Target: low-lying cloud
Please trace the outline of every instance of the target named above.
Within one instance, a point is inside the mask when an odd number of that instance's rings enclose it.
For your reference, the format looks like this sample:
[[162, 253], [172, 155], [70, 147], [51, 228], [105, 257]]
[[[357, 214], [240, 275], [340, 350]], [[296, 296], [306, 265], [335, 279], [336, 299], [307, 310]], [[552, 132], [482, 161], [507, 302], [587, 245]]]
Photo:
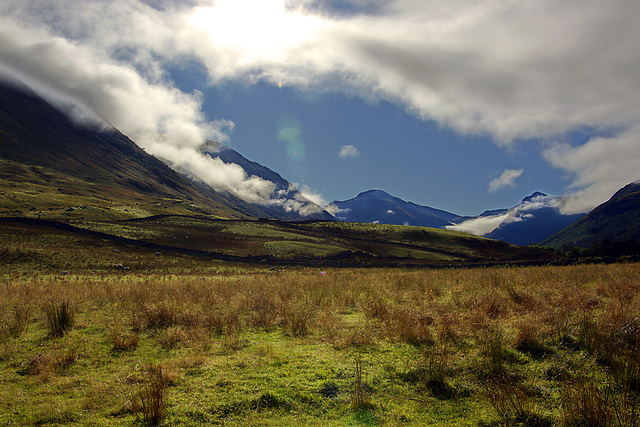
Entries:
[[[181, 92], [167, 78], [166, 66], [188, 60], [203, 64], [211, 85], [234, 79], [280, 83], [308, 91], [336, 91], [371, 99], [382, 99], [397, 103], [419, 118], [436, 121], [463, 134], [490, 135], [499, 146], [509, 147], [523, 140], [542, 141], [541, 151], [550, 164], [567, 171], [572, 180], [565, 209], [575, 211], [596, 206], [624, 184], [636, 180], [640, 154], [640, 30], [635, 18], [640, 15], [640, 2], [633, 0], [606, 2], [599, 0], [563, 0], [513, 3], [496, 0], [414, 0], [343, 2], [350, 7], [330, 8], [316, 0], [280, 0], [152, 1], [4, 0], [0, 6], [0, 65], [50, 94], [67, 97], [125, 132], [151, 152], [178, 150], [183, 156], [214, 134], [223, 139], [226, 127], [201, 115], [202, 94]], [[213, 175], [211, 185], [245, 192], [256, 188], [255, 196], [263, 199], [266, 190], [236, 173]], [[592, 129], [595, 136], [584, 141], [572, 141], [572, 131]]]
[[520, 222], [532, 216], [532, 212], [539, 209], [548, 208], [560, 209], [561, 205], [566, 201], [562, 198], [543, 195], [538, 196], [526, 199], [516, 206], [503, 212], [492, 215], [481, 216], [469, 219], [456, 224], [445, 226], [446, 229], [465, 232], [480, 236], [484, 236], [495, 230], [500, 226], [516, 222]]

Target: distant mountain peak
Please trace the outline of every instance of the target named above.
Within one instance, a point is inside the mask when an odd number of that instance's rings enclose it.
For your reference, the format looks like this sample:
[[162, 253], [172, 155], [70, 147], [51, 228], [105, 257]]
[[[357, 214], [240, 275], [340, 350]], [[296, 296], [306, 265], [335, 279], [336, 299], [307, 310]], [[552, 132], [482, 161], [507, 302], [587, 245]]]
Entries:
[[383, 190], [376, 189], [372, 189], [359, 193], [356, 197], [356, 198], [369, 196], [378, 197], [382, 197], [386, 198], [393, 197], [388, 193]]
[[606, 239], [612, 242], [623, 242], [630, 239], [640, 243], [640, 202], [640, 182], [636, 181], [621, 188], [607, 201], [598, 206], [577, 222], [547, 239], [542, 243], [559, 249], [565, 244], [583, 247], [585, 248], [597, 241]]
[[335, 207], [337, 218], [343, 221], [369, 223], [377, 222], [386, 224], [425, 226], [438, 228], [450, 224], [460, 216], [426, 206], [421, 206], [414, 203], [405, 201], [382, 190], [374, 189], [359, 193], [356, 197], [343, 201], [334, 201], [331, 205]]
[[232, 163], [241, 167], [248, 176], [255, 176], [275, 184], [274, 196], [268, 205], [262, 205], [261, 209], [265, 210], [270, 216], [282, 219], [295, 220], [312, 219], [335, 220], [335, 218], [321, 207], [307, 198], [291, 183], [276, 172], [256, 162], [249, 160], [233, 149], [219, 142], [208, 140], [201, 146], [200, 151], [212, 158], [217, 158], [226, 163]]
[[583, 214], [569, 215], [563, 214], [560, 209], [561, 198], [549, 196], [541, 192], [537, 191], [523, 199], [520, 203], [512, 208], [488, 211], [476, 217], [467, 217], [461, 222], [446, 228], [450, 229], [468, 232], [486, 237], [520, 245], [527, 245], [538, 242], [547, 238], [551, 235], [581, 218]]
[[522, 203], [526, 202], [530, 202], [539, 197], [548, 197], [547, 194], [537, 191], [526, 197], [522, 200]]

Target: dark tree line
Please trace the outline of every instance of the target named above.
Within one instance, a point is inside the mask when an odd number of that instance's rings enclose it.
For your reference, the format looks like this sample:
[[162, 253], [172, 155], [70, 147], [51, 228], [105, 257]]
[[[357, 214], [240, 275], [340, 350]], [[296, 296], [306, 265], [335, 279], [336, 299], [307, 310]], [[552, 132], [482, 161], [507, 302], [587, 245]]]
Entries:
[[563, 244], [561, 251], [561, 253], [569, 257], [612, 257], [625, 256], [640, 255], [640, 243], [632, 239], [627, 239], [623, 241], [617, 241], [615, 242], [608, 239], [600, 239], [591, 243], [591, 245], [587, 248], [578, 247], [573, 245]]

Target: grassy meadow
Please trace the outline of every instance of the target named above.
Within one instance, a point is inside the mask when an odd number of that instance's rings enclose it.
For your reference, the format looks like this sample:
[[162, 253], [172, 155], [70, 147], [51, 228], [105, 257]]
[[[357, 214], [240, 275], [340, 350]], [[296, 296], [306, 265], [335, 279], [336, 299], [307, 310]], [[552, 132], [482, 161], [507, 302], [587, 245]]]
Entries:
[[159, 425], [182, 426], [218, 425], [369, 426], [424, 425], [639, 426], [640, 348], [640, 264], [431, 270], [287, 268], [284, 272], [264, 266], [248, 266], [196, 261], [189, 264], [134, 270], [75, 271], [63, 274], [18, 266], [0, 275], [0, 425]]

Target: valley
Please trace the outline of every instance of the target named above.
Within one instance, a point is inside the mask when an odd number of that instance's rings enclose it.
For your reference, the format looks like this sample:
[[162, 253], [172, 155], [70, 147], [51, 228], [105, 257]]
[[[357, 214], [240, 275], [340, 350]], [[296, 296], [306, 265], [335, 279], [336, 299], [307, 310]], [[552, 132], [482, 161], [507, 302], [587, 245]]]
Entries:
[[[247, 169], [274, 179], [285, 198], [256, 204], [170, 168], [117, 131], [78, 126], [36, 96], [4, 88], [0, 125], [0, 425], [320, 426], [435, 425], [525, 426], [640, 425], [640, 338], [637, 259], [624, 252], [613, 257], [568, 258], [552, 247], [522, 246], [439, 227], [461, 219], [454, 214], [405, 202], [378, 190], [360, 194], [366, 203], [350, 200], [339, 206], [362, 220], [339, 221], [305, 198], [277, 174], [229, 150], [210, 151], [207, 155], [241, 162]], [[586, 216], [556, 242], [577, 243], [586, 229], [595, 236], [601, 216], [619, 225], [636, 217], [635, 186], [631, 186], [604, 208]], [[506, 214], [517, 225], [533, 217], [529, 204], [532, 200], [547, 209], [535, 225], [558, 225], [557, 201], [537, 192], [514, 208], [469, 219]], [[437, 221], [436, 228], [404, 224], [418, 218]], [[400, 224], [381, 224], [376, 215], [397, 215]], [[513, 237], [523, 229], [497, 228]], [[634, 240], [635, 233], [613, 234]]]

